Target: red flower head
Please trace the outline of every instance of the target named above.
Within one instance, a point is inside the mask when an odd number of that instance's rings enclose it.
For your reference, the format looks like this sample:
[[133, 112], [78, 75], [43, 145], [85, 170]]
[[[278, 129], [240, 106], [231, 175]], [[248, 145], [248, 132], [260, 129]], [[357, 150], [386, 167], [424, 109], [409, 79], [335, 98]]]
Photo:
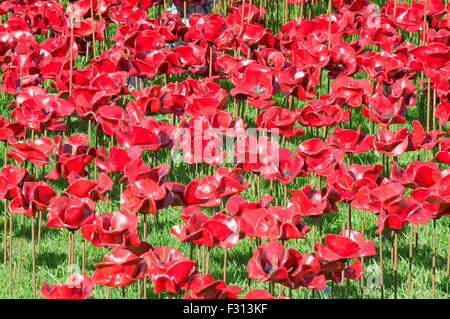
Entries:
[[10, 202], [9, 207], [12, 213], [24, 213], [28, 216], [33, 216], [35, 212], [39, 211], [43, 211], [47, 209], [47, 206], [49, 206], [56, 194], [49, 184], [45, 182], [25, 182], [23, 186], [19, 195]]
[[193, 278], [188, 287], [189, 290], [191, 290], [192, 294], [191, 296], [187, 291], [184, 296], [185, 299], [238, 299], [238, 295], [241, 291], [241, 287], [234, 285], [227, 286], [224, 281], [220, 280], [212, 281], [212, 274], [207, 274], [203, 276], [199, 274]]
[[7, 156], [12, 158], [18, 162], [22, 163], [27, 160], [31, 161], [34, 164], [40, 166], [50, 164], [49, 156], [51, 151], [54, 147], [54, 142], [50, 138], [46, 137], [43, 137], [33, 140], [20, 141], [12, 143], [13, 150], [7, 150]]
[[46, 176], [46, 178], [53, 179], [58, 179], [60, 175], [66, 178], [73, 172], [78, 175], [84, 176], [88, 174], [84, 169], [92, 160], [96, 154], [96, 150], [92, 147], [88, 147], [88, 136], [83, 133], [71, 135], [63, 144], [62, 136], [58, 135], [54, 138], [57, 145], [53, 152], [53, 154], [57, 162], [55, 166]]
[[61, 196], [54, 199], [48, 207], [47, 222], [46, 227], [65, 228], [72, 231], [77, 229], [84, 225], [93, 224], [95, 217], [95, 203], [87, 198], [76, 198], [78, 197], [69, 198], [65, 196]]
[[[311, 273], [317, 272], [320, 268], [317, 261], [315, 266], [309, 267], [303, 263], [306, 261], [306, 263], [311, 255], [302, 256], [302, 254], [293, 248], [285, 248], [282, 243], [275, 241], [273, 242], [269, 242], [257, 247], [253, 256], [248, 263], [249, 278], [253, 278], [258, 279], [258, 282], [267, 282], [265, 281], [275, 282], [288, 287], [296, 289], [302, 284], [308, 285], [302, 276], [309, 272], [305, 269], [308, 268]], [[323, 279], [322, 284], [310, 288], [322, 289], [325, 283]], [[313, 262], [309, 260], [309, 265], [311, 266]], [[308, 280], [310, 284], [312, 280]]]
[[333, 128], [333, 135], [329, 135], [327, 141], [329, 145], [337, 146], [338, 148], [346, 153], [362, 153], [366, 152], [371, 149], [375, 140], [375, 137], [360, 132], [361, 128], [360, 124], [355, 132], [351, 129], [342, 129], [338, 127]]
[[343, 111], [343, 107], [335, 101], [333, 102], [331, 95], [321, 95], [319, 99], [315, 100], [308, 101], [300, 112], [297, 120], [300, 124], [304, 126], [319, 127], [335, 125], [341, 123], [346, 122], [349, 118], [350, 114], [350, 110]]
[[69, 184], [70, 184], [64, 192], [65, 193], [81, 198], [89, 198], [94, 201], [99, 201], [97, 200], [105, 201], [107, 198], [102, 195], [112, 188], [113, 183], [110, 177], [104, 173], [100, 173], [98, 178], [96, 180], [92, 180], [85, 178], [81, 178], [72, 172], [69, 178]]
[[431, 212], [423, 206], [419, 201], [404, 195], [402, 195], [395, 200], [387, 204], [380, 213], [376, 222], [379, 228], [374, 233], [381, 233], [386, 228], [398, 230], [402, 228], [406, 222], [417, 225], [422, 224], [426, 224], [433, 216]]
[[372, 83], [366, 79], [362, 79], [356, 80], [350, 77], [341, 76], [335, 79], [331, 84], [331, 95], [335, 98], [340, 99], [344, 99], [345, 103], [353, 107], [359, 107], [362, 103], [367, 104], [369, 98], [372, 94], [373, 90]]
[[241, 192], [250, 186], [250, 185], [243, 180], [241, 174], [241, 169], [237, 168], [220, 167], [211, 175], [206, 176], [201, 179], [196, 178], [187, 185], [184, 194], [184, 201], [186, 205], [197, 205], [209, 207], [220, 205], [221, 198]]
[[338, 193], [341, 200], [353, 200], [358, 190], [362, 187], [372, 188], [377, 187], [381, 180], [380, 174], [384, 166], [379, 164], [371, 165], [352, 164], [350, 167], [342, 166], [327, 176], [326, 184], [333, 188]]
[[81, 228], [81, 233], [85, 239], [89, 241], [93, 245], [97, 247], [109, 247], [115, 249], [122, 248], [125, 246], [138, 246], [141, 242], [141, 241], [137, 233], [137, 228], [139, 220], [138, 216], [122, 211], [118, 211], [114, 213], [101, 212], [103, 213], [95, 216], [95, 220], [91, 224], [83, 225]]
[[140, 279], [144, 276], [147, 266], [142, 257], [139, 257], [129, 250], [125, 248], [120, 248], [120, 249], [112, 251], [106, 254], [101, 262], [93, 264], [96, 268], [91, 277], [95, 284], [104, 285], [111, 287], [118, 287], [125, 286], [136, 280]]
[[76, 274], [70, 278], [66, 284], [48, 284], [42, 281], [40, 291], [42, 296], [46, 299], [86, 299], [94, 287], [94, 283], [91, 278], [83, 274]]
[[264, 66], [257, 63], [244, 61], [237, 64], [231, 78], [232, 82], [236, 87], [230, 90], [230, 94], [237, 99], [243, 99], [248, 98], [249, 103], [256, 108], [263, 108], [271, 105], [275, 102], [270, 98], [278, 92], [275, 82], [275, 78], [270, 68]]
[[343, 163], [344, 157], [344, 152], [338, 149], [329, 146], [321, 140], [317, 138], [312, 138], [304, 142], [299, 145], [296, 150], [296, 153], [304, 157], [307, 167], [307, 172], [314, 172], [321, 176], [326, 176], [330, 174]]
[[226, 211], [234, 216], [239, 217], [243, 213], [248, 210], [263, 208], [267, 206], [273, 199], [272, 195], [267, 194], [263, 194], [261, 200], [256, 203], [244, 201], [244, 196], [240, 195], [241, 194], [237, 194], [230, 197], [225, 206]]
[[21, 168], [14, 166], [10, 165], [8, 166], [4, 166], [0, 171], [0, 199], [13, 199], [21, 194], [21, 188], [24, 182], [30, 181], [33, 182], [34, 178], [25, 168]]
[[287, 109], [279, 107], [274, 106], [266, 108], [257, 116], [256, 123], [259, 128], [264, 128], [270, 132], [274, 131], [274, 132], [290, 138], [291, 137], [296, 137], [304, 134], [304, 130], [299, 127], [294, 127], [298, 114], [297, 112], [292, 112]]
[[332, 261], [337, 261], [345, 259], [349, 259], [355, 257], [363, 257], [375, 255], [375, 247], [373, 241], [369, 240], [365, 241], [363, 235], [357, 231], [352, 230], [341, 231], [340, 235], [330, 234], [325, 235], [325, 246], [317, 242], [315, 246], [317, 252], [316, 256], [321, 260]]
[[148, 267], [146, 274], [154, 285], [154, 293], [157, 294], [163, 290], [170, 293], [177, 294], [183, 289], [185, 289], [192, 277], [196, 273], [195, 266], [194, 268], [195, 262], [184, 256], [175, 248], [168, 246], [162, 246], [150, 250], [143, 255]]
[[301, 190], [297, 190], [291, 189], [290, 193], [292, 197], [289, 202], [288, 207], [297, 210], [303, 216], [318, 216], [323, 214], [327, 214], [333, 211], [338, 211], [336, 203], [340, 198], [338, 194], [331, 188], [324, 188], [320, 191], [310, 187], [312, 186], [307, 183]]
[[417, 149], [417, 145], [411, 133], [409, 133], [406, 127], [400, 127], [396, 133], [386, 129], [378, 129], [376, 139], [374, 142], [374, 148], [378, 153], [382, 154], [386, 154], [390, 156], [399, 156], [408, 151], [412, 151]]

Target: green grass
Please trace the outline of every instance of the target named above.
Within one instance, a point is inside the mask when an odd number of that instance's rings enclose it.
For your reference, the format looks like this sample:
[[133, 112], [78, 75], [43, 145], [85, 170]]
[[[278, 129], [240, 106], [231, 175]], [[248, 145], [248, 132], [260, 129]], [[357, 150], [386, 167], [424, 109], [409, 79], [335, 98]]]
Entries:
[[[398, 298], [431, 298], [432, 274], [432, 242], [433, 230], [431, 221], [426, 227], [419, 226], [418, 251], [414, 250], [412, 272], [411, 287], [408, 291], [409, 247], [410, 228], [406, 227], [399, 232], [398, 261]], [[36, 277], [38, 298], [41, 281], [49, 283], [64, 283], [67, 278], [67, 261], [68, 231], [64, 229], [53, 229], [45, 227], [45, 214], [43, 212], [40, 249], [36, 256]], [[13, 215], [12, 278], [13, 298], [32, 298], [32, 272], [31, 219], [27, 216], [24, 223], [21, 274], [18, 282], [19, 248], [21, 215]], [[182, 224], [179, 207], [170, 207], [161, 211], [159, 215], [159, 228], [156, 227], [154, 218], [150, 219], [148, 241], [153, 246], [169, 245], [178, 249], [186, 256], [190, 256], [190, 245], [181, 242], [169, 232], [173, 225]], [[241, 297], [248, 289], [247, 265], [249, 254], [249, 239], [245, 238], [228, 251], [227, 284], [241, 285], [242, 289]], [[437, 220], [436, 253], [436, 298], [450, 298], [445, 270], [446, 265], [448, 232], [450, 222], [448, 218]], [[389, 231], [384, 231], [383, 236], [384, 290], [385, 298], [394, 298], [394, 273], [391, 269], [390, 254], [392, 244]], [[346, 221], [346, 204], [338, 204], [339, 211], [323, 216], [321, 235], [317, 229], [316, 242], [328, 233], [338, 233]], [[9, 257], [3, 265], [4, 222], [2, 214], [0, 221], [0, 298], [9, 298]], [[93, 264], [102, 260], [108, 249], [95, 247], [86, 242], [86, 274], [91, 275], [95, 269]], [[216, 247], [211, 250], [210, 272], [214, 279], [223, 279], [223, 249]], [[194, 177], [191, 166], [181, 163], [173, 166], [171, 174], [172, 179], [186, 184]], [[102, 202], [97, 202], [97, 211], [116, 212], [119, 208], [119, 187], [117, 183], [109, 193], [110, 199], [108, 206]], [[365, 237], [374, 241], [378, 253], [378, 236], [374, 233], [377, 228], [375, 224], [376, 216], [365, 211]], [[285, 245], [306, 253], [312, 252], [312, 232], [308, 232], [306, 239], [288, 240]], [[373, 151], [362, 154], [354, 154], [354, 163], [365, 164], [382, 163], [382, 157]], [[426, 98], [426, 94], [418, 94], [416, 105], [408, 110], [406, 117], [408, 128], [411, 129], [410, 122], [420, 117], [419, 106]], [[360, 124], [364, 133], [372, 133], [371, 123], [355, 109], [352, 116], [353, 128]], [[365, 283], [364, 298], [381, 298], [381, 289], [368, 287], [366, 279], [378, 277], [368, 271], [364, 276]], [[360, 281], [347, 281], [346, 298], [361, 298]], [[82, 236], [78, 230], [75, 234], [75, 262], [81, 269], [82, 243]], [[305, 135], [286, 141], [283, 146], [295, 150], [298, 144], [312, 136], [309, 127]], [[11, 109], [7, 107], [13, 98], [7, 94], [0, 102], [0, 113], [6, 117], [10, 118]], [[72, 118], [72, 133], [87, 132], [87, 122], [80, 122], [74, 114]], [[399, 157], [398, 163], [403, 167], [417, 158], [417, 152], [405, 154]], [[364, 259], [365, 270], [379, 266], [379, 256], [375, 255]], [[292, 292], [294, 298], [312, 298], [312, 291], [305, 287]], [[288, 187], [294, 189], [299, 189], [312, 180], [309, 178], [297, 177]], [[352, 218], [353, 229], [361, 230], [361, 211], [353, 209]], [[157, 154], [157, 163], [170, 163], [169, 150], [159, 150]], [[106, 287], [96, 285], [90, 296], [97, 298], [106, 298]], [[136, 281], [125, 288], [127, 298], [138, 298]], [[48, 181], [59, 195], [66, 187], [64, 180]], [[250, 106], [247, 127], [255, 127], [256, 110]], [[148, 283], [148, 298], [172, 298], [164, 292], [154, 296], [152, 285]], [[250, 189], [243, 192], [247, 200], [255, 200], [256, 192], [254, 184]], [[110, 298], [122, 298], [122, 290], [118, 288], [110, 288]], [[268, 181], [261, 180], [261, 193], [270, 193], [270, 185]], [[254, 279], [250, 283], [250, 289], [259, 288], [268, 289], [268, 284], [259, 284]], [[325, 71], [322, 75], [321, 94], [326, 92], [327, 80]], [[223, 208], [223, 202], [221, 207], [201, 209], [209, 215]], [[276, 105], [284, 105], [284, 99], [281, 93], [275, 96]], [[84, 57], [79, 57], [76, 62], [76, 66], [82, 68], [85, 63]], [[164, 83], [161, 75], [151, 81], [152, 85]], [[171, 115], [157, 115], [156, 119], [171, 121]], [[340, 298], [340, 288], [334, 284], [334, 298]], [[314, 298], [330, 298], [325, 293], [315, 292]], [[302, 107], [306, 101], [294, 100], [294, 107]], [[313, 15], [326, 12], [326, 2]], [[172, 80], [181, 80], [186, 78], [186, 74], [173, 76]], [[115, 29], [112, 25], [108, 31], [110, 40], [113, 36]], [[275, 20], [276, 10], [269, 11], [271, 21]], [[279, 204], [282, 204], [282, 189], [279, 189]], [[222, 88], [231, 87], [225, 81], [221, 81]], [[306, 223], [311, 227], [311, 218], [305, 217]], [[139, 235], [143, 236], [142, 222], [139, 227]], [[249, 173], [244, 173], [246, 181], [250, 180]], [[354, 78], [365, 76], [360, 71]], [[281, 25], [273, 26], [274, 31], [279, 29]], [[54, 137], [55, 132], [49, 132], [49, 136]], [[148, 151], [143, 158], [148, 161]], [[10, 158], [8, 164], [15, 165]], [[194, 250], [194, 261], [198, 253]], [[234, 104], [229, 103], [229, 111]], [[383, 1], [374, 1], [380, 5]], [[422, 150], [421, 159], [425, 158]], [[117, 175], [112, 178], [117, 182]], [[91, 142], [95, 143], [94, 135]], [[2, 147], [0, 157], [4, 152]], [[294, 17], [292, 10], [290, 17]], [[31, 171], [29, 163], [27, 167]], [[284, 294], [288, 293], [286, 288]]]

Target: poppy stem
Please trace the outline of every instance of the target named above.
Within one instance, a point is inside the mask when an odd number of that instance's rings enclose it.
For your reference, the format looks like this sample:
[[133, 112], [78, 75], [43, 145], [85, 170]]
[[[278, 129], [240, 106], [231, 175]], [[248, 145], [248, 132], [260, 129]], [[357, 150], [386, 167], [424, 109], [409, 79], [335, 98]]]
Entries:
[[206, 273], [205, 272], [205, 245], [202, 245], [202, 272], [205, 276]]
[[395, 269], [394, 268], [394, 236], [395, 238], [394, 234], [394, 230], [391, 230], [390, 234], [391, 242], [391, 264], [390, 262], [391, 270]]
[[351, 214], [352, 212], [351, 207], [351, 203], [352, 202], [348, 201], [347, 210], [347, 229], [350, 230], [352, 229]]
[[418, 253], [418, 249], [419, 235], [419, 225], [416, 225], [416, 234], [415, 238], [416, 236], [415, 241], [415, 251], [416, 255]]
[[413, 235], [413, 226], [411, 223], [410, 228], [409, 253], [409, 262], [408, 281], [408, 298], [410, 298], [411, 288], [411, 282], [412, 264], [412, 259]]
[[22, 211], [21, 222], [20, 238], [19, 247], [19, 258], [18, 269], [18, 273], [17, 284], [19, 284], [20, 280], [21, 267], [22, 255], [23, 234], [24, 222], [24, 214]]
[[210, 259], [210, 255], [211, 247], [208, 247], [207, 254], [206, 269], [206, 274], [209, 273]]
[[84, 275], [85, 271], [85, 257], [86, 245], [85, 240], [86, 239], [82, 238], [82, 272]]
[[92, 41], [93, 44], [94, 59], [97, 55], [96, 45], [95, 34], [95, 26], [94, 17], [93, 4], [93, 0], [90, 0], [90, 11], [91, 17], [92, 35]]
[[71, 263], [72, 265], [71, 256], [71, 243], [72, 245], [71, 237], [71, 233], [69, 230], [68, 250], [68, 259], [67, 276], [68, 280], [70, 277]]
[[[361, 220], [361, 233], [363, 237], [364, 235], [364, 229], [365, 215], [363, 210], [362, 209]], [[361, 276], [361, 298], [363, 298], [364, 294], [364, 271], [363, 274]], [[364, 257], [361, 257], [361, 262], [362, 268], [364, 265]]]
[[223, 280], [226, 284], [226, 277], [227, 261], [227, 248], [225, 248], [224, 251], [224, 260], [223, 275]]
[[143, 232], [143, 235], [144, 241], [147, 241], [147, 214], [144, 214]]
[[34, 214], [31, 218], [31, 231], [32, 251], [32, 270], [33, 290], [33, 299], [36, 299], [36, 269], [35, 250], [35, 227], [34, 219], [35, 221], [35, 217]]
[[433, 244], [432, 263], [432, 299], [436, 298], [435, 297], [435, 292], [436, 272], [436, 233], [437, 227], [436, 222], [436, 218], [434, 218], [433, 221]]
[[40, 210], [39, 214], [38, 225], [38, 233], [37, 248], [37, 252], [39, 255], [40, 250], [41, 232], [42, 216], [42, 212]]
[[11, 299], [12, 297], [12, 239], [13, 225], [13, 221], [12, 219], [13, 215], [10, 211], [9, 216], [9, 257], [10, 255], [9, 262], [9, 295]]
[[[332, 7], [331, 0], [329, 0], [328, 3], [328, 36], [328, 49], [332, 48], [331, 47], [331, 13]], [[303, 8], [303, 2], [302, 4], [302, 10]]]
[[6, 267], [7, 261], [7, 214], [7, 200], [5, 197], [4, 204], [4, 241], [4, 264]]
[[380, 269], [380, 281], [381, 295], [381, 299], [384, 299], [384, 291], [383, 272], [383, 258], [382, 239], [382, 234], [380, 231], [379, 236], [379, 251]]
[[314, 216], [311, 216], [312, 220], [312, 247], [312, 251], [314, 251], [315, 243], [315, 239], [316, 225], [316, 221]]
[[396, 231], [394, 231], [394, 251], [395, 256], [394, 261], [394, 299], [397, 299], [398, 283], [398, 240], [398, 232]]

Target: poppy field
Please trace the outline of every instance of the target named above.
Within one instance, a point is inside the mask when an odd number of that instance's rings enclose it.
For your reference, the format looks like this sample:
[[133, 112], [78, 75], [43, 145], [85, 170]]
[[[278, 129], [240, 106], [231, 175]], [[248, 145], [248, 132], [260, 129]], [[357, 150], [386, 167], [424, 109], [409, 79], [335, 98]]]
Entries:
[[0, 2], [0, 141], [0, 287], [0, 298], [7, 299], [123, 299], [373, 299], [449, 299], [450, 245], [450, 5], [447, 0], [91, 0], [7, 0]]

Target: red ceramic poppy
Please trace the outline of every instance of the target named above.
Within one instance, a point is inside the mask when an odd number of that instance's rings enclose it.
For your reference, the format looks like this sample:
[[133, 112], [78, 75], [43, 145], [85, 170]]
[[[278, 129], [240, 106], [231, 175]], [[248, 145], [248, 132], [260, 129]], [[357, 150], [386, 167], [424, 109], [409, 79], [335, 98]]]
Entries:
[[406, 127], [402, 127], [397, 130], [397, 133], [391, 131], [383, 128], [377, 130], [377, 134], [376, 139], [373, 146], [376, 151], [381, 154], [386, 154], [390, 156], [399, 156], [408, 151], [412, 151], [417, 149], [417, 144], [411, 133], [407, 129]]
[[314, 172], [321, 176], [326, 176], [330, 174], [341, 165], [344, 159], [344, 152], [338, 149], [329, 146], [320, 139], [316, 138], [312, 138], [307, 140], [299, 145], [296, 150], [296, 153], [304, 157], [307, 167], [307, 172]]
[[47, 221], [46, 226], [48, 227], [63, 228], [73, 231], [85, 225], [92, 224], [95, 218], [95, 203], [87, 198], [76, 198], [78, 197], [69, 198], [65, 196], [61, 196], [54, 199], [48, 207]]
[[66, 284], [48, 284], [42, 281], [40, 291], [42, 296], [46, 299], [85, 299], [89, 298], [89, 295], [94, 287], [94, 283], [91, 278], [86, 275], [82, 274], [76, 274], [70, 278]]
[[289, 202], [288, 207], [291, 207], [297, 210], [303, 216], [317, 216], [329, 213], [333, 211], [338, 211], [336, 203], [340, 198], [334, 189], [330, 188], [324, 188], [320, 191], [315, 189], [311, 187], [311, 185], [307, 184], [300, 190], [291, 189], [290, 193], [292, 197]]
[[29, 181], [33, 182], [34, 178], [26, 169], [22, 167], [21, 168], [12, 165], [8, 165], [3, 167], [0, 171], [0, 199], [13, 199], [21, 194], [21, 188], [25, 182]]
[[422, 206], [419, 201], [404, 195], [386, 205], [379, 215], [376, 224], [379, 228], [374, 233], [381, 233], [386, 228], [397, 230], [401, 229], [407, 222], [416, 225], [428, 223], [429, 219], [433, 218], [432, 213], [426, 208]]
[[364, 186], [359, 189], [354, 199], [351, 203], [351, 207], [357, 209], [368, 210], [374, 213], [378, 214], [381, 210], [384, 207], [390, 202], [397, 199], [404, 192], [404, 188], [401, 184], [395, 183], [385, 183], [378, 186], [370, 189], [368, 186]]
[[57, 146], [52, 153], [57, 161], [54, 168], [44, 177], [51, 179], [58, 179], [61, 175], [67, 179], [72, 172], [78, 175], [85, 176], [89, 173], [84, 169], [92, 160], [96, 154], [96, 150], [92, 147], [88, 146], [88, 136], [82, 132], [71, 136], [64, 142], [61, 136], [57, 135], [55, 138], [55, 142]]
[[288, 287], [295, 288], [295, 283], [292, 279], [292, 275], [296, 273], [301, 264], [300, 263], [302, 256], [298, 251], [292, 248], [285, 248], [281, 242], [275, 241], [273, 242], [269, 242], [257, 247], [252, 258], [251, 257], [248, 263], [248, 268], [249, 278], [254, 279], [258, 279], [258, 282], [276, 282]]
[[195, 262], [184, 256], [175, 248], [168, 246], [161, 246], [148, 251], [143, 256], [148, 266], [146, 274], [150, 279], [154, 286], [154, 293], [157, 294], [163, 290], [169, 293], [178, 294], [181, 290], [185, 288], [189, 281], [196, 272], [195, 266]]
[[319, 243], [315, 245], [317, 256], [320, 260], [335, 261], [357, 257], [361, 257], [370, 256], [375, 254], [375, 247], [372, 240], [365, 240], [362, 234], [354, 230], [346, 230], [339, 233], [339, 235], [331, 234], [325, 235], [325, 246]]
[[184, 296], [185, 299], [238, 299], [238, 295], [241, 291], [241, 287], [234, 285], [227, 286], [224, 281], [220, 280], [213, 281], [211, 274], [207, 274], [203, 276], [197, 275], [192, 281], [189, 287], [188, 287], [192, 294], [191, 296], [187, 291]]
[[342, 166], [327, 176], [326, 184], [333, 188], [339, 195], [340, 199], [349, 201], [354, 199], [357, 191], [362, 187], [372, 188], [376, 187], [380, 184], [381, 180], [380, 174], [384, 166], [379, 164], [371, 165], [352, 164], [350, 167]]
[[413, 129], [411, 133], [418, 147], [424, 149], [428, 150], [432, 149], [437, 145], [438, 141], [438, 140], [441, 136], [445, 135], [445, 132], [440, 130], [434, 130], [427, 132], [425, 132], [422, 126], [419, 121], [415, 120], [413, 122], [412, 120]]
[[346, 110], [344, 111], [342, 106], [338, 102], [340, 101], [333, 101], [332, 96], [330, 95], [323, 95], [318, 98], [320, 99], [308, 101], [300, 112], [297, 120], [301, 125], [306, 126], [318, 127], [329, 126], [345, 122], [349, 119], [350, 115], [350, 110]]
[[249, 202], [244, 200], [244, 195], [237, 194], [230, 197], [225, 205], [225, 208], [227, 212], [237, 217], [238, 217], [243, 213], [248, 210], [263, 208], [267, 206], [273, 199], [272, 195], [267, 194], [263, 194], [261, 199], [258, 203]]
[[7, 156], [11, 157], [18, 162], [22, 163], [27, 160], [38, 166], [50, 164], [49, 156], [51, 151], [54, 147], [54, 143], [51, 138], [46, 137], [42, 137], [34, 140], [18, 141], [12, 144], [13, 149], [7, 151]]
[[273, 106], [265, 108], [262, 112], [258, 114], [256, 121], [258, 127], [267, 129], [270, 133], [274, 128], [276, 133], [288, 137], [296, 137], [304, 134], [304, 130], [299, 127], [294, 127], [298, 114], [297, 112], [292, 112], [287, 109]]
[[139, 257], [129, 250], [123, 248], [109, 252], [105, 255], [101, 263], [93, 263], [96, 268], [91, 277], [95, 284], [104, 285], [111, 287], [118, 287], [125, 286], [136, 280], [140, 279], [144, 276], [147, 266], [142, 257]]
[[368, 103], [368, 99], [372, 94], [373, 90], [372, 83], [366, 79], [362, 79], [356, 80], [350, 77], [340, 76], [333, 81], [330, 86], [331, 90], [331, 94], [334, 98], [338, 98], [345, 99], [345, 103], [353, 107], [358, 107], [364, 103]]
[[78, 176], [72, 172], [69, 177], [69, 185], [64, 192], [65, 193], [81, 198], [89, 198], [94, 201], [99, 201], [97, 200], [105, 201], [107, 197], [103, 197], [104, 194], [113, 187], [113, 182], [109, 176], [104, 173], [100, 173], [96, 180], [91, 180], [87, 178], [82, 178]]
[[347, 153], [362, 153], [366, 152], [372, 148], [375, 138], [375, 137], [367, 134], [361, 133], [361, 125], [359, 125], [356, 131], [349, 129], [342, 129], [338, 127], [333, 128], [333, 135], [329, 135], [327, 141], [329, 145], [337, 146], [341, 150]]
[[102, 212], [102, 214], [97, 214], [91, 224], [83, 225], [81, 228], [81, 233], [85, 239], [89, 241], [93, 245], [97, 247], [109, 247], [114, 249], [121, 248], [125, 246], [138, 246], [141, 242], [141, 241], [137, 233], [137, 228], [139, 220], [138, 216], [119, 210], [118, 212], [112, 213]]
[[24, 213], [28, 216], [34, 216], [34, 213], [38, 211], [42, 211], [46, 210], [51, 203], [56, 194], [55, 192], [48, 183], [42, 181], [40, 182], [30, 182], [26, 181], [28, 182], [24, 182], [20, 194], [9, 203], [9, 208], [12, 213]]
[[450, 138], [446, 137], [440, 139], [439, 144], [439, 149], [435, 156], [433, 157], [432, 161], [437, 161], [437, 162], [450, 164]]

